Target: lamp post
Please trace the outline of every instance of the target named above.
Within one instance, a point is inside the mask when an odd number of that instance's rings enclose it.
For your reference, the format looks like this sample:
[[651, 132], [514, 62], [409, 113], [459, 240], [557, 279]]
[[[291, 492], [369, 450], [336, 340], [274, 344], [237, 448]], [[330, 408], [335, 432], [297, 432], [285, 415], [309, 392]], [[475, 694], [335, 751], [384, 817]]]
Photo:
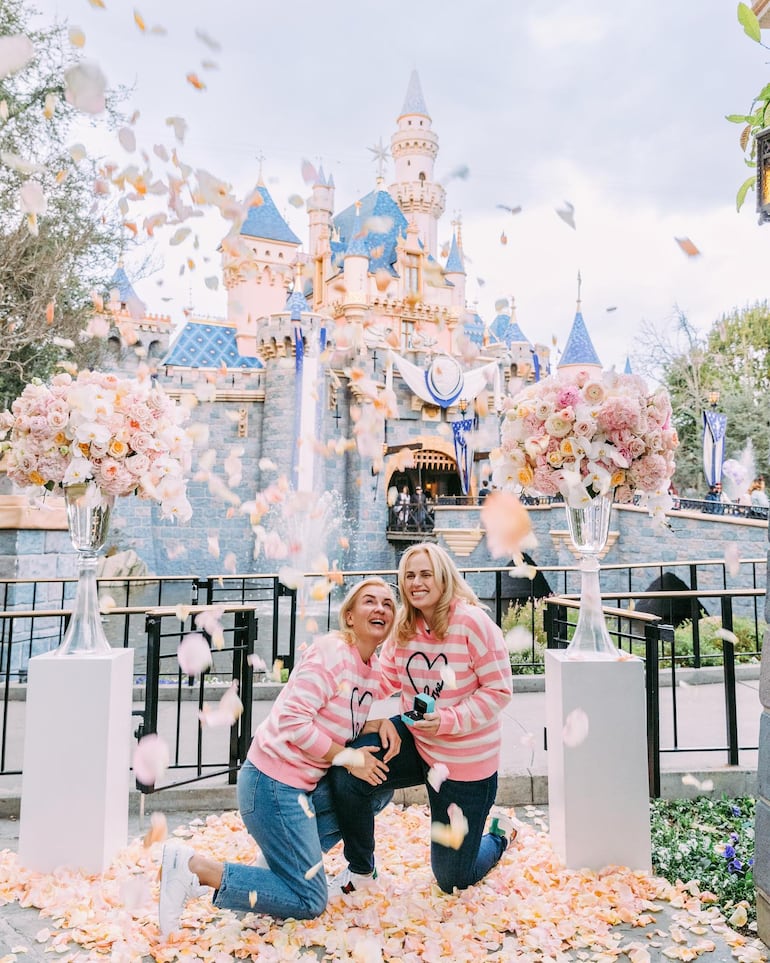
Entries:
[[716, 410], [720, 399], [720, 391], [717, 389], [712, 389], [708, 395], [708, 400], [709, 404], [713, 410]]
[[757, 210], [759, 214], [759, 224], [761, 225], [770, 221], [770, 126], [757, 133], [755, 138], [756, 146], [757, 181], [756, 185], [757, 201]]

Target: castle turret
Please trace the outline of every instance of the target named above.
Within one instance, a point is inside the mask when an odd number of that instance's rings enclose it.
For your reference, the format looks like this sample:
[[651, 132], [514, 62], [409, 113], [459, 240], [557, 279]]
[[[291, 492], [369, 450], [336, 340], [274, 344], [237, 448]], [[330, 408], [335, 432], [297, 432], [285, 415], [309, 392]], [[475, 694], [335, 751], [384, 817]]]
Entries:
[[237, 238], [230, 236], [223, 241], [223, 269], [224, 283], [228, 291], [228, 322], [236, 327], [239, 351], [249, 357], [255, 353], [258, 320], [283, 310], [292, 273], [292, 267], [301, 243], [277, 209], [267, 189], [260, 178], [254, 196], [255, 203], [251, 206]]
[[367, 304], [367, 284], [369, 257], [361, 226], [360, 211], [361, 204], [356, 202], [356, 212], [352, 230], [344, 257], [343, 271], [345, 290], [343, 309], [348, 320], [362, 322]]
[[461, 243], [461, 236], [458, 228], [453, 236], [449, 254], [445, 269], [445, 277], [453, 286], [451, 294], [451, 304], [461, 310], [465, 308], [466, 282], [466, 275]]
[[417, 71], [413, 70], [402, 111], [397, 120], [398, 130], [391, 136], [391, 154], [394, 160], [395, 181], [388, 189], [409, 221], [414, 219], [427, 254], [435, 257], [437, 252], [437, 223], [445, 208], [445, 190], [433, 180], [434, 163], [438, 152], [438, 136], [431, 128], [431, 119], [426, 108]]
[[320, 166], [317, 177], [312, 189], [312, 194], [307, 203], [309, 226], [309, 252], [312, 258], [318, 256], [321, 247], [320, 242], [322, 235], [331, 236], [331, 221], [334, 208], [334, 182], [331, 175], [327, 181], [324, 175], [323, 168]]
[[575, 318], [564, 350], [557, 366], [560, 371], [566, 370], [589, 369], [600, 375], [602, 369], [602, 364], [594, 347], [581, 312], [581, 305], [580, 292], [582, 280], [578, 272], [578, 295]]

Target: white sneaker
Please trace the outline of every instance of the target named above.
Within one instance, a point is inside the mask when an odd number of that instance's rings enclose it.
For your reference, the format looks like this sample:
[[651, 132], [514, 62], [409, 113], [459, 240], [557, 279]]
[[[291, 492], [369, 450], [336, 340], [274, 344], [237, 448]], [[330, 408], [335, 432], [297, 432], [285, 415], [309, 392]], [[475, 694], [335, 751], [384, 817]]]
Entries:
[[488, 829], [489, 834], [505, 838], [508, 844], [514, 841], [518, 833], [512, 818], [501, 810], [495, 808], [490, 811], [490, 821]]
[[362, 890], [372, 887], [378, 876], [376, 867], [371, 875], [364, 875], [353, 873], [348, 867], [336, 876], [327, 880], [328, 892], [329, 898]]
[[203, 895], [209, 888], [201, 885], [199, 879], [189, 868], [189, 862], [194, 853], [193, 848], [175, 843], [168, 843], [163, 846], [160, 876], [159, 909], [160, 935], [164, 939], [179, 928], [179, 921], [186, 902], [190, 899]]

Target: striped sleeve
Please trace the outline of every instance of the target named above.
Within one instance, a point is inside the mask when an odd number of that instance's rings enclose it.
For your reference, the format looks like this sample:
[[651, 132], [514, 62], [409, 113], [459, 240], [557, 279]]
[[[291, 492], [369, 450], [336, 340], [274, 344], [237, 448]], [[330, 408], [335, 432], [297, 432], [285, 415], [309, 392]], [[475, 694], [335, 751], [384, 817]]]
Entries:
[[440, 722], [438, 734], [457, 734], [474, 732], [493, 722], [512, 697], [512, 676], [509, 657], [501, 631], [487, 614], [475, 606], [458, 605], [453, 615], [448, 635], [459, 632], [465, 636], [471, 666], [476, 676], [478, 687], [455, 704], [439, 708]]

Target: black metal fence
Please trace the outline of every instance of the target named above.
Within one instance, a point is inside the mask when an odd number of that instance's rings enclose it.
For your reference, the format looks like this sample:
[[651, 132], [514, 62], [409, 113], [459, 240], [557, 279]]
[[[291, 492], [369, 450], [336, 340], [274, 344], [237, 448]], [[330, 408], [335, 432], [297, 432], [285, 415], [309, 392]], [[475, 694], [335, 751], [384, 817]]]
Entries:
[[[134, 648], [136, 737], [159, 730], [171, 748], [171, 768], [179, 771], [178, 785], [226, 773], [231, 782], [249, 746], [256, 686], [269, 687], [269, 672], [276, 658], [290, 671], [303, 636], [310, 630], [302, 622], [297, 592], [284, 586], [276, 575], [227, 575], [211, 577], [137, 578], [102, 580], [100, 589], [108, 588], [114, 603], [104, 616], [112, 645]], [[615, 569], [616, 583], [628, 587], [604, 595], [608, 626], [618, 645], [644, 657], [646, 666], [651, 795], [660, 792], [660, 753], [705, 751], [723, 755], [725, 763], [735, 766], [740, 751], [758, 747], [739, 744], [736, 714], [736, 661], [759, 661], [765, 624], [760, 611], [764, 599], [765, 559], [748, 559], [741, 562], [743, 588], [730, 587], [724, 562], [714, 560], [604, 567], [602, 581]], [[0, 583], [0, 596], [6, 600], [6, 610], [0, 613], [0, 776], [21, 774], [26, 666], [31, 655], [54, 648], [61, 641], [69, 615], [65, 602], [73, 587], [71, 580], [40, 582], [10, 580]], [[502, 568], [472, 568], [463, 572], [498, 624], [508, 629], [524, 606], [532, 638], [531, 652], [514, 656], [513, 671], [542, 672], [536, 620], [541, 612], [547, 645], [564, 644], [572, 631], [579, 587], [578, 569], [541, 569], [557, 598], [537, 598], [535, 578], [524, 578], [525, 593], [513, 594], [509, 570]], [[678, 675], [684, 666], [718, 666], [726, 704], [726, 735], [724, 745], [684, 746], [679, 735]], [[202, 608], [221, 605], [225, 645], [212, 651], [212, 668], [195, 680], [182, 676], [175, 650]], [[707, 620], [733, 632], [738, 614], [748, 626], [748, 640], [737, 653], [731, 640], [722, 640], [718, 653], [704, 651], [699, 633], [701, 603], [716, 610]], [[236, 681], [244, 710], [234, 726], [223, 729], [200, 726], [199, 714], [215, 702]], [[629, 606], [644, 600], [675, 601], [694, 616], [674, 633], [663, 618], [638, 613]], [[336, 625], [336, 609], [345, 590], [367, 572], [344, 572], [339, 587], [316, 607], [313, 631], [325, 631]], [[651, 575], [674, 569], [688, 577], [693, 588], [682, 592], [644, 592]], [[660, 746], [660, 684], [667, 675], [672, 683], [672, 745]], [[260, 651], [269, 671], [256, 671], [251, 663]], [[173, 702], [173, 712], [159, 713], [159, 704]], [[379, 573], [395, 584], [395, 571]], [[27, 601], [27, 608], [13, 607], [13, 602]]]

